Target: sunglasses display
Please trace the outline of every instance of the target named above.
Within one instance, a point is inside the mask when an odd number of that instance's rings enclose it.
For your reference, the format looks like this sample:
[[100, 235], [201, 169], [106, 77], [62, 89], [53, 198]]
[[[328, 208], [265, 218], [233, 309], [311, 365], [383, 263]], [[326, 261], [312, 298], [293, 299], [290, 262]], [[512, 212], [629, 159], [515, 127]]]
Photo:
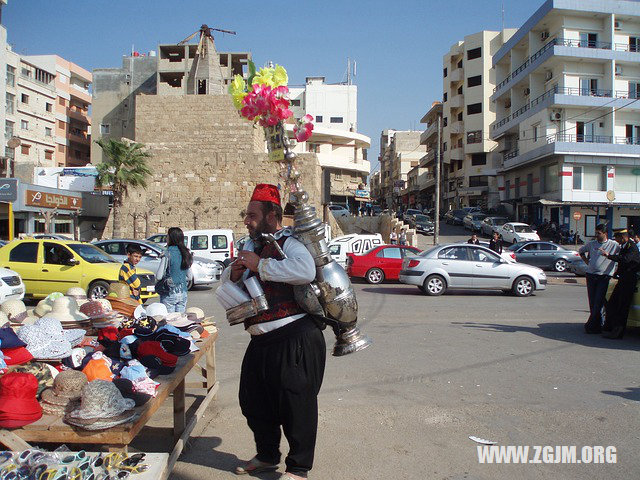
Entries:
[[58, 451], [51, 453], [33, 449], [29, 449], [19, 453], [0, 451], [0, 480], [123, 480], [149, 470], [149, 464], [142, 463], [146, 456], [143, 452], [130, 455], [121, 452], [103, 453], [93, 456], [82, 450], [78, 452]]

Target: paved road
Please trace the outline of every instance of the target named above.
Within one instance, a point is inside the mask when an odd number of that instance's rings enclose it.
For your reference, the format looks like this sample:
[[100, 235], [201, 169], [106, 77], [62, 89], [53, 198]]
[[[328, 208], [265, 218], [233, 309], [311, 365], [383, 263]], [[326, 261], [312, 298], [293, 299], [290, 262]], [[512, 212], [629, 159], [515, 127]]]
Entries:
[[[361, 327], [376, 342], [369, 349], [343, 358], [329, 357], [320, 401], [320, 425], [315, 466], [310, 479], [533, 479], [636, 478], [640, 470], [639, 363], [640, 337], [636, 331], [620, 342], [581, 333], [586, 314], [584, 286], [552, 285], [547, 291], [522, 299], [498, 293], [449, 293], [441, 297], [423, 297], [416, 288], [392, 283], [375, 287], [357, 283]], [[178, 480], [229, 479], [238, 459], [249, 459], [254, 453], [252, 437], [236, 404], [240, 364], [248, 339], [241, 326], [229, 327], [210, 290], [191, 293], [189, 302], [215, 314], [220, 330], [217, 357], [221, 389], [217, 403], [208, 413], [205, 428], [197, 431], [191, 450], [182, 456], [171, 478]], [[509, 445], [615, 445], [618, 449], [618, 465], [478, 465], [475, 443], [468, 439], [469, 434]], [[325, 331], [328, 347], [333, 343], [332, 332]], [[275, 479], [277, 475], [267, 474], [258, 478]]]

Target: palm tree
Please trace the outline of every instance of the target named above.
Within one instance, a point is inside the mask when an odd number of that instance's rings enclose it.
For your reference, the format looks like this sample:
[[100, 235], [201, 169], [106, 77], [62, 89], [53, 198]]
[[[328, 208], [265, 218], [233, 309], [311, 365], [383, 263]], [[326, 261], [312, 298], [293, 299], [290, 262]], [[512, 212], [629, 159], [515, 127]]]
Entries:
[[130, 188], [146, 187], [148, 178], [153, 174], [146, 160], [152, 155], [143, 149], [145, 145], [131, 141], [108, 139], [109, 140], [100, 139], [95, 142], [102, 148], [106, 158], [97, 167], [97, 185], [102, 186], [111, 186], [113, 194], [113, 232], [114, 238], [122, 238], [121, 208]]

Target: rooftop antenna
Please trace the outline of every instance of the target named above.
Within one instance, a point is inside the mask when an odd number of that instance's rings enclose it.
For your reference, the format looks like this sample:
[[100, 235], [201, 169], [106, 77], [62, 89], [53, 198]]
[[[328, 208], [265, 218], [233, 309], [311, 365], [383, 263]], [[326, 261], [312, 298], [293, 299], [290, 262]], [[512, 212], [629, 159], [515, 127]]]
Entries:
[[505, 23], [504, 18], [505, 20], [504, 0], [502, 0], [501, 5], [502, 28], [503, 32], [505, 28]]
[[348, 56], [347, 63], [347, 85], [351, 85], [351, 62], [349, 57]]

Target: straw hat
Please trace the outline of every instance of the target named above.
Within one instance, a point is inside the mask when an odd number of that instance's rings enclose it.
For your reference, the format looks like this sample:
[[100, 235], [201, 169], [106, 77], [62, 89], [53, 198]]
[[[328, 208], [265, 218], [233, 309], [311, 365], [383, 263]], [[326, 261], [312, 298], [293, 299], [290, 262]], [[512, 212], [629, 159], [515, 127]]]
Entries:
[[95, 380], [88, 383], [82, 388], [81, 401], [80, 407], [75, 409], [65, 416], [65, 422], [88, 429], [102, 429], [126, 422], [133, 418], [136, 414], [132, 410], [135, 406], [135, 401], [130, 399], [125, 399], [117, 388], [112, 382], [103, 380]]
[[47, 315], [48, 316], [56, 318], [65, 326], [71, 326], [88, 325], [88, 317], [79, 311], [77, 301], [73, 298], [64, 296], [53, 300], [52, 309]]
[[160, 322], [166, 318], [168, 314], [168, 310], [165, 304], [160, 302], [156, 302], [151, 304], [146, 307], [146, 313], [147, 317], [153, 318], [156, 322]]
[[44, 299], [39, 302], [33, 312], [34, 316], [40, 317], [44, 316], [48, 313], [51, 312], [52, 308], [51, 304]]
[[87, 297], [86, 291], [80, 287], [71, 287], [66, 291], [66, 296], [74, 298], [78, 304], [80, 306], [89, 301]]
[[204, 321], [205, 315], [205, 314], [203, 310], [197, 307], [189, 307], [185, 312], [189, 317], [191, 319], [193, 314], [194, 318], [195, 316], [195, 321], [200, 322]]
[[64, 370], [57, 375], [53, 382], [53, 387], [45, 389], [40, 396], [40, 403], [43, 407], [47, 404], [57, 407], [63, 407], [61, 413], [64, 413], [64, 408], [75, 400], [79, 400], [82, 395], [82, 389], [88, 381], [85, 374], [76, 370]]
[[0, 311], [0, 327], [2, 327], [6, 324], [10, 322], [5, 312]]
[[131, 293], [129, 287], [126, 283], [120, 282], [112, 282], [109, 286], [108, 294], [115, 294], [115, 297], [122, 299], [129, 298]]
[[22, 300], [7, 300], [0, 305], [0, 311], [6, 314], [7, 317], [11, 323], [21, 323], [28, 315], [26, 307]]

